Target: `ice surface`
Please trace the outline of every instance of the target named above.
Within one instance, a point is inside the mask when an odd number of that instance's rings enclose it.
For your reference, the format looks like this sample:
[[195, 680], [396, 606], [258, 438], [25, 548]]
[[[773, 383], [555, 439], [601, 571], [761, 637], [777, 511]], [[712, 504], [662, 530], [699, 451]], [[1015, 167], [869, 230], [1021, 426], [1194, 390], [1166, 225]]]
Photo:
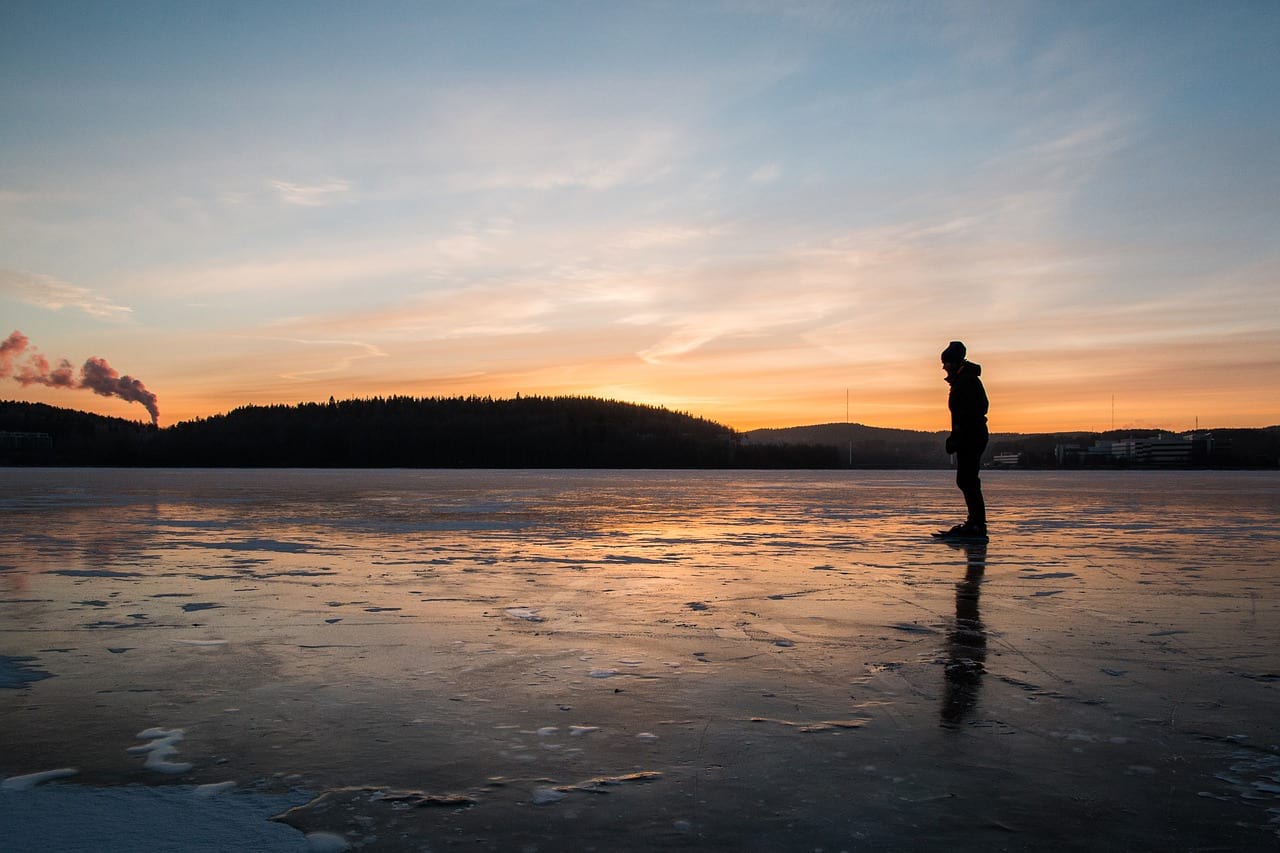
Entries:
[[0, 848], [7, 853], [196, 853], [224, 853], [228, 851], [253, 851], [257, 853], [308, 853], [311, 849], [303, 835], [293, 828], [269, 820], [274, 815], [304, 800], [306, 796], [233, 793], [211, 798], [199, 796], [191, 786], [146, 787], [132, 784], [110, 788], [55, 783], [27, 791], [0, 790]]
[[[929, 535], [962, 507], [949, 472], [656, 472], [98, 471], [9, 469], [0, 483], [0, 554], [0, 727], [0, 776], [11, 780], [76, 766], [76, 782], [0, 792], [2, 826], [54, 837], [56, 812], [19, 806], [63, 797], [66, 814], [143, 814], [143, 821], [89, 820], [86, 850], [130, 851], [139, 827], [181, 827], [180, 843], [201, 850], [200, 808], [229, 808], [244, 817], [247, 794], [323, 791], [272, 811], [295, 850], [330, 842], [373, 851], [405, 837], [428, 849], [876, 849], [1023, 850], [1274, 849], [1280, 829], [1280, 693], [1280, 474], [984, 472], [994, 535], [985, 547], [934, 542]], [[141, 803], [181, 794], [181, 813], [150, 816]]]

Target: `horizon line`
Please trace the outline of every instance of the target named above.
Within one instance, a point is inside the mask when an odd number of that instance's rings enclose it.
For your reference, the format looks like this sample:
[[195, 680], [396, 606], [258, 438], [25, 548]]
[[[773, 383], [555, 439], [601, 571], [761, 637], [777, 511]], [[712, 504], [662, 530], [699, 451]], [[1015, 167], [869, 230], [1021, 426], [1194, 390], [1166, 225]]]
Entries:
[[[932, 434], [949, 432], [948, 428], [930, 429], [878, 425], [846, 420], [741, 429], [713, 418], [659, 404], [639, 402], [587, 394], [524, 394], [518, 391], [514, 396], [502, 397], [490, 395], [454, 395], [423, 396], [391, 394], [383, 396], [335, 398], [331, 395], [328, 401], [306, 400], [289, 403], [246, 403], [214, 414], [179, 420], [164, 426], [137, 419], [35, 401], [0, 399], [0, 405], [9, 403], [47, 407], [113, 420], [118, 420], [158, 429], [167, 429], [181, 424], [227, 415], [239, 409], [283, 407], [294, 408], [309, 405], [322, 406], [347, 402], [364, 402], [400, 398], [418, 401], [479, 399], [494, 402], [514, 402], [527, 399], [564, 400], [588, 400], [656, 409], [709, 422], [743, 435], [751, 433], [833, 427], [858, 427], [866, 429]], [[1099, 429], [1060, 429], [1025, 431], [991, 429], [991, 436], [1063, 435], [1068, 434], [1102, 434], [1131, 431], [1160, 432], [1181, 435], [1193, 433], [1235, 430], [1259, 430], [1280, 429], [1280, 424], [1267, 424], [1262, 426], [1177, 428], [1157, 426], [1116, 426]]]

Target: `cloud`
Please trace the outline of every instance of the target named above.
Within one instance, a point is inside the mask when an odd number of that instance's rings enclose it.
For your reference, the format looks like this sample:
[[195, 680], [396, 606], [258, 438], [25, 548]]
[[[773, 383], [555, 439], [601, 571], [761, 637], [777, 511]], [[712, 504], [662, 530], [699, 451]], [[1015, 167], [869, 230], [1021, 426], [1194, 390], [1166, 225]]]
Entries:
[[60, 311], [67, 308], [79, 310], [90, 316], [101, 319], [119, 319], [127, 316], [132, 312], [131, 308], [114, 304], [110, 299], [87, 288], [74, 285], [48, 275], [11, 270], [0, 270], [0, 291], [24, 303], [54, 311]]
[[676, 133], [662, 128], [592, 126], [580, 119], [567, 124], [578, 125], [577, 129], [560, 124], [536, 127], [530, 122], [524, 123], [518, 133], [508, 134], [495, 127], [474, 130], [477, 139], [465, 149], [469, 163], [459, 168], [452, 183], [455, 189], [476, 191], [523, 189], [540, 191], [577, 188], [598, 191], [652, 182], [670, 171], [680, 155]]
[[[162, 269], [138, 276], [134, 284], [158, 293], [180, 292], [192, 297], [232, 297], [247, 291], [274, 296], [305, 293], [310, 315], [327, 316], [334, 303], [352, 302], [342, 315], [354, 319], [386, 315], [395, 326], [418, 316], [437, 290], [450, 303], [474, 288], [493, 300], [490, 312], [507, 313], [506, 289], [517, 302], [533, 289], [541, 289], [555, 302], [636, 302], [638, 280], [667, 265], [666, 252], [699, 253], [708, 243], [730, 233], [723, 227], [656, 221], [645, 224], [552, 223], [494, 215], [428, 233], [381, 237], [376, 240], [335, 240], [300, 251], [281, 252], [240, 263]], [[446, 304], [443, 315], [456, 317], [459, 309]]]
[[751, 173], [749, 177], [749, 181], [754, 184], [769, 184], [777, 182], [782, 174], [781, 167], [775, 163], [771, 163], [760, 166]]
[[816, 280], [795, 282], [791, 288], [787, 287], [790, 274], [779, 269], [756, 273], [756, 281], [745, 271], [720, 270], [689, 274], [685, 285], [676, 284], [667, 292], [698, 288], [697, 294], [672, 310], [675, 299], [664, 299], [649, 312], [630, 316], [624, 322], [648, 327], [662, 334], [658, 340], [635, 354], [644, 361], [656, 365], [673, 362], [713, 343], [733, 339], [753, 340], [755, 345], [772, 336], [797, 334], [834, 313], [844, 313], [854, 299], [853, 293]]
[[704, 240], [724, 234], [727, 228], [698, 228], [669, 224], [635, 228], [626, 231], [610, 242], [613, 248], [628, 250], [645, 250], [662, 247], [691, 243]]
[[351, 189], [351, 183], [344, 180], [335, 180], [320, 184], [305, 185], [279, 180], [271, 180], [270, 185], [280, 200], [287, 204], [308, 207], [321, 207], [336, 203], [340, 197]]
[[772, 0], [725, 0], [722, 5], [726, 12], [761, 17], [776, 18], [809, 26], [824, 33], [835, 27], [857, 20], [857, 16], [879, 13], [881, 5], [865, 2], [853, 4], [839, 0], [789, 0], [783, 3]]
[[292, 371], [280, 374], [281, 378], [292, 380], [304, 380], [317, 376], [347, 372], [355, 362], [364, 359], [389, 357], [387, 353], [375, 345], [354, 341], [324, 340], [284, 339], [287, 342], [311, 347], [338, 348], [354, 348], [356, 353], [339, 356], [337, 360], [328, 366], [314, 369]]
[[442, 176], [449, 191], [461, 193], [507, 190], [541, 191], [576, 190], [599, 192], [652, 184], [690, 161], [703, 144], [696, 129], [719, 87], [734, 83], [675, 77], [673, 71], [634, 77], [607, 75], [587, 78], [550, 75], [533, 82], [522, 80], [458, 85], [439, 94], [410, 136], [417, 144], [409, 155], [419, 168]]
[[192, 296], [207, 294], [225, 295], [247, 291], [305, 291], [311, 294], [334, 287], [363, 286], [385, 279], [412, 277], [418, 280], [430, 280], [446, 274], [457, 274], [485, 257], [498, 237], [464, 229], [433, 238], [347, 242], [339, 239], [295, 253], [282, 253], [235, 264], [221, 264], [162, 270], [140, 277], [140, 282], [160, 293], [172, 289]]

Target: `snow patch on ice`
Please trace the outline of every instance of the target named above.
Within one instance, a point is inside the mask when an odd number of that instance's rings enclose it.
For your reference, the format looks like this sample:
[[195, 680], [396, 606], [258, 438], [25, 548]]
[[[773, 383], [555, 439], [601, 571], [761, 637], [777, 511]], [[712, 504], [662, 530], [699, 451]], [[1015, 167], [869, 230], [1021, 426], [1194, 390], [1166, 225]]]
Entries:
[[599, 776], [573, 784], [550, 787], [541, 787], [534, 790], [532, 802], [536, 805], [548, 804], [564, 799], [567, 795], [579, 792], [584, 792], [596, 794], [603, 793], [608, 789], [617, 786], [654, 782], [663, 778], [663, 773], [658, 771], [638, 771], [616, 776]]
[[135, 737], [151, 742], [132, 747], [127, 750], [130, 754], [143, 754], [147, 756], [144, 767], [153, 771], [171, 774], [182, 774], [192, 769], [193, 764], [186, 762], [176, 762], [169, 760], [177, 753], [177, 743], [183, 739], [186, 732], [182, 729], [166, 729], [154, 727], [142, 731]]
[[336, 834], [325, 832], [314, 832], [306, 835], [307, 849], [310, 853], [341, 853], [348, 850], [350, 846], [346, 840]]
[[513, 607], [506, 608], [504, 612], [509, 616], [518, 619], [531, 622], [539, 622], [546, 621], [539, 614], [537, 609], [529, 607]]
[[0, 785], [0, 789], [12, 791], [27, 790], [48, 781], [75, 776], [79, 771], [74, 768], [61, 768], [6, 778]]
[[218, 783], [210, 783], [197, 786], [193, 791], [193, 795], [198, 798], [206, 798], [216, 796], [227, 791], [235, 788], [237, 784], [233, 781], [226, 781]]

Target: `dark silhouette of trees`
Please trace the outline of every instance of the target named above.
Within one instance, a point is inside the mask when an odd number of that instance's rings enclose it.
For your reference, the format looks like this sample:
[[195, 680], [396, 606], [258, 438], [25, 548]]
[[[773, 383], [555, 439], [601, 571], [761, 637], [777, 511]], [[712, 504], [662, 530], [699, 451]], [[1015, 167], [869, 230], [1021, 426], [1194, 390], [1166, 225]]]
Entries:
[[[586, 397], [480, 397], [420, 398], [396, 396], [285, 405], [240, 407], [224, 414], [163, 427], [33, 403], [0, 401], [0, 465], [46, 465], [262, 467], [603, 468], [846, 468], [879, 468], [948, 468], [950, 461], [943, 448], [943, 433], [874, 428], [853, 424], [832, 424], [740, 433], [708, 420], [661, 408]], [[1212, 452], [1193, 463], [1205, 467], [1280, 467], [1280, 426], [1261, 429], [1213, 430]], [[1059, 443], [1087, 446], [1100, 437], [1120, 437], [1118, 433], [994, 434], [986, 458], [996, 453], [1021, 453], [1021, 467], [1058, 467], [1053, 451]]]
[[[46, 464], [100, 464], [221, 467], [653, 468], [835, 467], [838, 460], [831, 448], [802, 446], [744, 447], [737, 432], [711, 421], [660, 408], [585, 397], [521, 396], [511, 400], [486, 397], [421, 398], [394, 396], [303, 404], [241, 407], [222, 415], [184, 422], [159, 430], [135, 423], [20, 403], [0, 403], [0, 429], [49, 432], [54, 438], [53, 456]], [[0, 457], [1, 462], [41, 462]]]

